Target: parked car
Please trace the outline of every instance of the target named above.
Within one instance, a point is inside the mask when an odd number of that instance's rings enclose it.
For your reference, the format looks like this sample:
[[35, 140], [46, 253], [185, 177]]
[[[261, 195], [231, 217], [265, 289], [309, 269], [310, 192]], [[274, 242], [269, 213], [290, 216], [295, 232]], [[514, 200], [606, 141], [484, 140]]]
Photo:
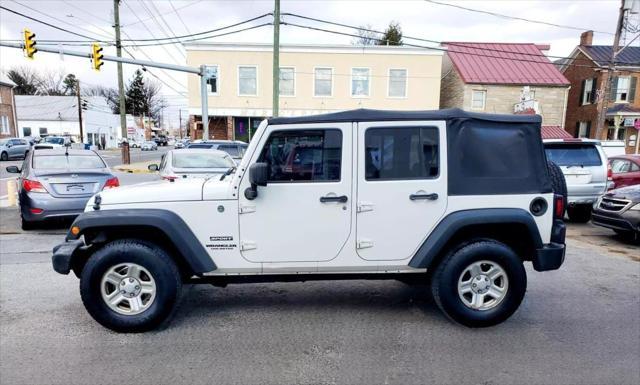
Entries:
[[[120, 332], [145, 331], [160, 325], [175, 309], [183, 282], [222, 285], [231, 283], [344, 279], [393, 279], [430, 285], [435, 302], [448, 317], [468, 327], [487, 327], [504, 321], [517, 310], [526, 292], [527, 280], [524, 263], [530, 261], [537, 272], [558, 269], [563, 263], [565, 251], [564, 201], [564, 181], [560, 168], [546, 160], [540, 135], [540, 115], [499, 115], [472, 113], [459, 110], [396, 112], [363, 109], [316, 116], [273, 118], [262, 122], [237, 170], [226, 178], [190, 178], [172, 183], [161, 181], [98, 193], [89, 203], [86, 211], [73, 222], [64, 242], [54, 248], [52, 262], [54, 270], [65, 275], [72, 270], [80, 279], [81, 296], [88, 313], [102, 325]], [[291, 171], [285, 169], [290, 153], [301, 145], [320, 149], [311, 172], [304, 172], [304, 180], [292, 180]]]
[[163, 135], [159, 135], [155, 137], [154, 136], [153, 141], [159, 146], [167, 146], [168, 144], [167, 137]]
[[615, 189], [627, 186], [636, 185], [640, 184], [640, 155], [616, 155], [618, 156], [609, 157], [609, 163], [612, 173], [612, 177]]
[[146, 141], [141, 144], [141, 150], [144, 151], [155, 151], [158, 149], [158, 145], [153, 141]]
[[189, 143], [189, 139], [183, 139], [176, 141], [174, 148], [175, 149], [179, 149], [186, 148]]
[[640, 185], [634, 185], [611, 190], [599, 199], [594, 209], [592, 216], [592, 222], [597, 225], [609, 228], [622, 235], [636, 240], [640, 240]]
[[71, 143], [67, 138], [55, 136], [48, 136], [35, 145], [34, 149], [40, 150], [41, 149], [51, 149], [60, 148], [64, 147], [66, 143]]
[[208, 141], [202, 141], [198, 143], [192, 143], [187, 146], [187, 148], [205, 148], [219, 150], [227, 152], [237, 163], [241, 160], [245, 153], [248, 146], [246, 143], [240, 141], [222, 140], [212, 140]]
[[4, 139], [0, 139], [0, 160], [5, 161], [12, 159], [22, 159], [26, 157], [31, 148], [30, 144], [27, 140], [20, 138], [6, 138]]
[[560, 166], [565, 177], [568, 194], [568, 201], [567, 214], [572, 221], [579, 222], [588, 222], [591, 216], [592, 206], [607, 190], [610, 180], [610, 174], [606, 156], [599, 141], [586, 139], [552, 139], [543, 141], [547, 159]]
[[87, 201], [95, 194], [103, 190], [119, 186], [119, 180], [112, 173], [104, 161], [96, 152], [88, 150], [54, 149], [56, 150], [41, 150], [29, 152], [23, 163], [21, 168], [10, 166], [6, 168], [8, 172], [21, 174], [18, 180], [19, 187], [18, 192], [20, 207], [21, 226], [25, 230], [31, 229], [37, 224], [53, 218], [75, 217], [84, 211]]
[[192, 177], [207, 178], [219, 174], [223, 174], [236, 165], [233, 159], [225, 152], [216, 150], [198, 149], [187, 149], [179, 151], [171, 150], [162, 156], [160, 164], [152, 164], [148, 166], [150, 171], [157, 171], [163, 180], [175, 180], [179, 178], [194, 178]]

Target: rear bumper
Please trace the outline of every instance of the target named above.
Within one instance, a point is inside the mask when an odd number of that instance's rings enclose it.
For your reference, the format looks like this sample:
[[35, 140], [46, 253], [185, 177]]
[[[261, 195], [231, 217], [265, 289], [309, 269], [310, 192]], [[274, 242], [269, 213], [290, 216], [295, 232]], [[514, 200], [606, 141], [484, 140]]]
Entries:
[[546, 271], [559, 269], [564, 262], [566, 245], [565, 247], [566, 227], [563, 221], [559, 219], [555, 219], [552, 228], [550, 243], [544, 244], [542, 248], [537, 249], [532, 261], [534, 269], [537, 271]]
[[638, 232], [640, 232], [640, 211], [634, 210], [627, 210], [621, 213], [607, 212], [599, 209], [595, 209], [592, 214], [592, 222], [597, 225], [615, 230]]
[[72, 265], [73, 255], [76, 251], [80, 247], [84, 246], [84, 240], [71, 240], [63, 243], [54, 247], [53, 252], [52, 261], [53, 269], [57, 272], [61, 274], [67, 275], [71, 271]]
[[[24, 219], [30, 222], [37, 222], [55, 218], [65, 218], [77, 216], [83, 212], [87, 203], [91, 197], [75, 198], [55, 198], [48, 194], [38, 193], [29, 193], [22, 191], [19, 196], [21, 213]], [[42, 213], [35, 214], [30, 210], [34, 208], [42, 209]]]

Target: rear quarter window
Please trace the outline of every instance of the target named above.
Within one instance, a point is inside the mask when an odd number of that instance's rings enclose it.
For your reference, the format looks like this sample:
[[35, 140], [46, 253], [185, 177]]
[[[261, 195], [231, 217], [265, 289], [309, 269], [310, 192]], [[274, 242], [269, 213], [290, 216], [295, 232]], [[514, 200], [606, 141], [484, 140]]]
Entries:
[[548, 160], [552, 161], [560, 166], [601, 166], [603, 163], [596, 146], [592, 144], [573, 144], [569, 145], [565, 144], [546, 144], [545, 149], [546, 155]]

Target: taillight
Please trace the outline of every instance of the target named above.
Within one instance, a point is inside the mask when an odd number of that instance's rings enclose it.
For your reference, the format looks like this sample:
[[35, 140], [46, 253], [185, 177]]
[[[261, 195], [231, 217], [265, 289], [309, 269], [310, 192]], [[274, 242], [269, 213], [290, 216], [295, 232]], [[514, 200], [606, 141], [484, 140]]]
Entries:
[[24, 189], [28, 192], [45, 193], [47, 193], [47, 191], [42, 184], [38, 181], [26, 179], [23, 179], [22, 185]]
[[178, 177], [174, 175], [165, 175], [167, 176], [162, 176], [162, 179], [172, 181], [174, 181], [179, 178]]
[[40, 208], [31, 208], [30, 211], [31, 213], [36, 214], [41, 214], [44, 210]]
[[565, 200], [564, 196], [555, 194], [557, 195], [554, 195], [554, 218], [558, 219], [562, 219], [564, 218], [565, 208]]
[[119, 187], [119, 181], [117, 177], [114, 177], [107, 180], [102, 190], [116, 187]]
[[607, 171], [607, 178], [609, 181], [613, 180], [612, 175], [612, 171], [611, 164], [608, 164]]

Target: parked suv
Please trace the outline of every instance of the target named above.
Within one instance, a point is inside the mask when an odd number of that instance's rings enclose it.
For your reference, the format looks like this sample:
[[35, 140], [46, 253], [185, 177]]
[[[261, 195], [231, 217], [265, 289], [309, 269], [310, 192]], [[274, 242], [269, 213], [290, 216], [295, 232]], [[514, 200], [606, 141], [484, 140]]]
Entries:
[[12, 159], [22, 158], [26, 157], [31, 148], [30, 144], [27, 140], [19, 138], [5, 138], [0, 140], [0, 160], [5, 161]]
[[528, 286], [524, 263], [531, 261], [536, 272], [557, 269], [563, 264], [565, 250], [564, 203], [564, 180], [558, 167], [547, 162], [540, 137], [540, 116], [479, 114], [455, 110], [404, 112], [360, 110], [305, 117], [273, 118], [262, 122], [237, 169], [208, 179], [189, 178], [114, 189], [96, 194], [72, 225], [64, 242], [53, 249], [52, 265], [56, 272], [67, 274], [72, 270], [80, 279], [80, 292], [84, 305], [93, 318], [106, 327], [124, 332], [154, 329], [173, 312], [183, 283], [206, 283], [222, 286], [232, 283], [350, 279], [395, 279], [411, 283], [429, 283], [437, 306], [450, 318], [469, 327], [485, 327], [505, 321], [519, 307]]
[[153, 140], [157, 145], [158, 146], [167, 146], [168, 144], [168, 142], [166, 136], [163, 135], [159, 135], [155, 137], [154, 136]]
[[599, 199], [594, 209], [592, 221], [594, 224], [612, 229], [617, 233], [635, 240], [640, 240], [640, 185], [632, 185], [609, 191], [609, 192]]
[[564, 139], [558, 140], [544, 140], [545, 152], [549, 160], [560, 166], [565, 177], [567, 186], [568, 200], [567, 214], [572, 221], [579, 222], [588, 222], [591, 217], [592, 206], [607, 190], [611, 175], [606, 156], [599, 141], [586, 139]]

